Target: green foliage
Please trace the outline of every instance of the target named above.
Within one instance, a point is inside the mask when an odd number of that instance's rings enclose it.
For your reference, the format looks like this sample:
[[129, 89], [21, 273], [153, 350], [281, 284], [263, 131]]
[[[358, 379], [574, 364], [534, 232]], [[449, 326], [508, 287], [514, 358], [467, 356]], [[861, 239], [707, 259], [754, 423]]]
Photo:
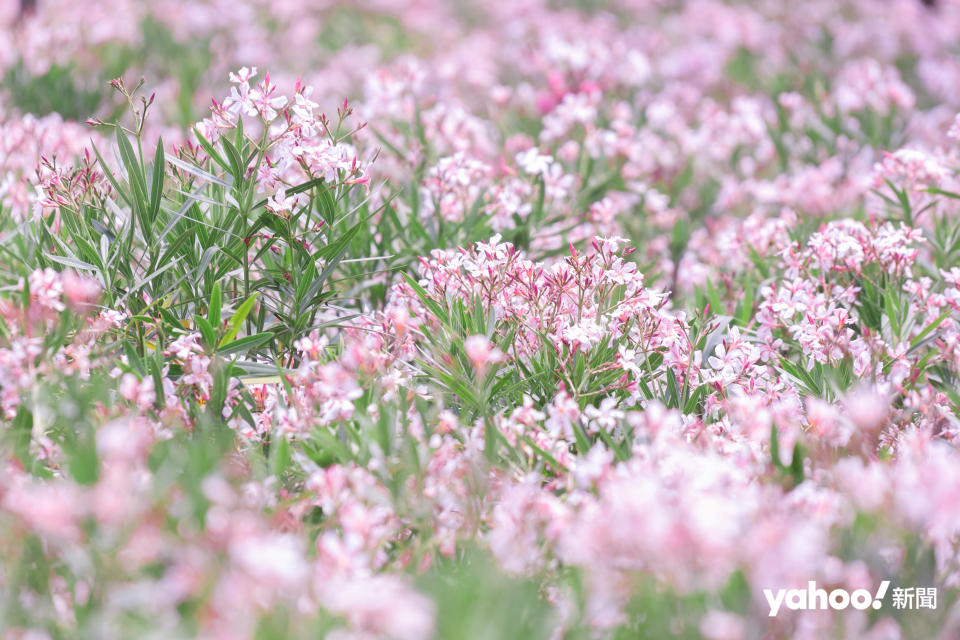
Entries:
[[9, 96], [14, 107], [25, 113], [30, 113], [40, 116], [56, 113], [66, 119], [83, 120], [95, 114], [102, 98], [103, 92], [101, 87], [86, 87], [79, 85], [75, 71], [68, 66], [52, 65], [44, 74], [33, 76], [21, 62], [7, 70], [0, 82], [0, 88]]
[[496, 569], [492, 559], [486, 554], [467, 549], [455, 562], [439, 561], [438, 565], [420, 580], [421, 587], [436, 600], [438, 614], [437, 625], [437, 637], [452, 640], [533, 640], [550, 638], [554, 615], [552, 608], [539, 592], [536, 582], [526, 579], [508, 577]]

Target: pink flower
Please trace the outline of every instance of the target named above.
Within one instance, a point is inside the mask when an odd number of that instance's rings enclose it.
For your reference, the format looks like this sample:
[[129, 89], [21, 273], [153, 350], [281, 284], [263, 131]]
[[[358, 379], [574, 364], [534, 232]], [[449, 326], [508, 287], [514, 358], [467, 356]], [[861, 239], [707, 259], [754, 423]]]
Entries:
[[875, 432], [883, 427], [885, 419], [889, 412], [889, 397], [875, 388], [867, 387], [862, 387], [855, 390], [845, 398], [845, 415], [859, 430], [869, 433]]
[[99, 299], [101, 292], [100, 284], [94, 279], [79, 275], [72, 271], [65, 271], [62, 276], [64, 293], [68, 306], [75, 311], [81, 313], [86, 313], [92, 310]]
[[287, 197], [285, 188], [280, 188], [272, 197], [268, 199], [266, 206], [268, 210], [278, 215], [285, 217], [289, 217], [291, 211], [298, 203], [298, 194]]
[[745, 631], [744, 619], [734, 614], [722, 611], [712, 610], [705, 615], [700, 624], [700, 631], [706, 640], [740, 640], [744, 637]]
[[470, 361], [481, 376], [484, 373], [489, 365], [505, 361], [506, 357], [497, 347], [493, 346], [488, 338], [482, 335], [474, 335], [464, 339], [464, 348]]

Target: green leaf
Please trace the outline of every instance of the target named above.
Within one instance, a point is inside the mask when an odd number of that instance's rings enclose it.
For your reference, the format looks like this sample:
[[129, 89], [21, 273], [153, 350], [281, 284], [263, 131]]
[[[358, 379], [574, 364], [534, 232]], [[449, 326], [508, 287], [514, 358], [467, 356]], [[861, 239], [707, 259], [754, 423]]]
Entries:
[[247, 300], [243, 302], [231, 318], [229, 322], [227, 331], [219, 343], [219, 347], [222, 348], [234, 340], [244, 321], [252, 309], [257, 299], [257, 293], [253, 293]]
[[155, 406], [158, 410], [162, 409], [165, 403], [165, 397], [162, 376], [162, 362], [160, 352], [155, 352], [153, 357], [148, 360], [151, 374], [154, 382], [155, 400]]
[[270, 464], [272, 476], [281, 477], [290, 465], [291, 461], [291, 455], [289, 443], [285, 437], [278, 431], [274, 433], [274, 436], [271, 441], [270, 452]]
[[[308, 181], [285, 189], [285, 195], [288, 197], [311, 190], [315, 187], [319, 187], [325, 182], [325, 178], [315, 178]], [[255, 209], [259, 209], [263, 207], [268, 203], [268, 199], [264, 198], [256, 204]]]
[[747, 282], [744, 288], [744, 299], [737, 317], [738, 324], [742, 327], [747, 327], [753, 315], [754, 282]]
[[[220, 186], [229, 188], [231, 185], [227, 181], [223, 180], [199, 167], [174, 157], [167, 157], [165, 161], [180, 169], [196, 176], [203, 180]], [[264, 199], [264, 204], [267, 202]]]
[[712, 312], [714, 315], [726, 313], [725, 308], [722, 303], [721, 299], [718, 292], [714, 286], [713, 281], [708, 279], [707, 282], [707, 299], [711, 307]]
[[216, 338], [216, 333], [209, 321], [201, 316], [198, 315], [194, 317], [195, 324], [202, 337], [202, 340], [206, 349], [211, 349], [215, 347], [217, 343]]
[[220, 283], [216, 282], [213, 287], [208, 309], [208, 319], [210, 323], [215, 329], [219, 327], [221, 314], [222, 298]]
[[103, 174], [107, 177], [114, 189], [120, 197], [128, 206], [132, 206], [132, 201], [126, 189], [124, 189], [114, 175], [109, 166], [102, 157], [97, 147], [93, 144], [93, 149]]
[[44, 257], [54, 262], [77, 269], [86, 270], [94, 272], [100, 271], [95, 266], [77, 259], [64, 256], [60, 256], [44, 252]]
[[630, 458], [631, 454], [629, 448], [615, 442], [611, 434], [601, 428], [598, 433], [599, 436], [613, 453], [618, 461], [624, 461]]
[[365, 218], [353, 226], [346, 232], [334, 243], [325, 248], [325, 250], [329, 248], [332, 255], [327, 257], [327, 263], [319, 276], [318, 282], [321, 287], [323, 284], [340, 262], [345, 254], [349, 246], [349, 242], [353, 239], [366, 222]]
[[115, 130], [117, 144], [121, 159], [134, 194], [141, 204], [145, 202], [147, 198], [147, 190], [144, 176], [134, 150], [126, 134], [123, 130], [121, 126], [117, 125]]
[[22, 462], [25, 468], [31, 469], [33, 461], [33, 455], [30, 451], [30, 444], [32, 439], [33, 419], [32, 413], [21, 404], [13, 421], [10, 428], [13, 435], [13, 445], [14, 453], [18, 459]]
[[221, 139], [221, 144], [225, 151], [229, 160], [231, 172], [234, 178], [235, 184], [239, 184], [244, 179], [245, 173], [245, 165], [237, 148], [225, 137]]
[[947, 311], [932, 322], [913, 338], [910, 343], [910, 348], [911, 350], [915, 348], [935, 330], [951, 315], [951, 311]]
[[449, 325], [450, 321], [447, 311], [431, 298], [424, 288], [415, 280], [411, 276], [406, 273], [402, 273], [403, 278], [433, 315], [442, 321], [444, 324]]
[[97, 451], [95, 438], [89, 436], [78, 440], [69, 448], [68, 459], [68, 464], [70, 472], [76, 482], [81, 485], [91, 485], [96, 483], [99, 476], [99, 457]]
[[772, 462], [774, 467], [778, 469], [782, 468], [782, 464], [780, 460], [779, 451], [779, 443], [778, 430], [775, 424], [771, 425], [770, 443], [769, 445]]
[[548, 463], [555, 471], [560, 472], [567, 471], [567, 468], [558, 462], [555, 457], [540, 447], [527, 435], [520, 435], [520, 439], [530, 447], [537, 455]]
[[574, 421], [572, 425], [578, 454], [581, 455], [585, 455], [590, 449], [590, 444], [587, 435], [579, 421]]
[[223, 169], [228, 171], [230, 170], [230, 166], [224, 158], [208, 140], [194, 127], [193, 131], [199, 143], [209, 157]]
[[221, 355], [228, 355], [240, 352], [252, 350], [270, 341], [275, 335], [271, 332], [263, 332], [233, 340], [227, 344], [218, 348], [217, 353]]
[[804, 478], [803, 460], [804, 454], [803, 449], [799, 441], [795, 443], [791, 463], [789, 467], [789, 472], [794, 485], [795, 486], [803, 482]]
[[165, 167], [163, 143], [162, 137], [158, 140], [153, 167], [153, 178], [151, 190], [150, 215], [151, 222], [155, 220], [160, 210], [161, 198], [162, 197], [165, 174]]
[[146, 369], [141, 358], [133, 346], [129, 341], [123, 341], [123, 348], [129, 364], [132, 369], [141, 377], [146, 375]]

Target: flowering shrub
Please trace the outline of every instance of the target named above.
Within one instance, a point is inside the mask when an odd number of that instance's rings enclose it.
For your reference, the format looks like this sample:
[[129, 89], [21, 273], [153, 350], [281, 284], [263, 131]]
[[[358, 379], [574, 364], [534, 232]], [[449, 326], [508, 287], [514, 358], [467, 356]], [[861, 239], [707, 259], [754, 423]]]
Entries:
[[[711, 640], [960, 638], [960, 61], [960, 6], [947, 1], [735, 2], [729, 0], [573, 2], [190, 1], [0, 2], [0, 438], [0, 639], [85, 637], [328, 638], [335, 640], [463, 638], [685, 638]], [[800, 606], [788, 593], [814, 583], [855, 594], [846, 608]]]

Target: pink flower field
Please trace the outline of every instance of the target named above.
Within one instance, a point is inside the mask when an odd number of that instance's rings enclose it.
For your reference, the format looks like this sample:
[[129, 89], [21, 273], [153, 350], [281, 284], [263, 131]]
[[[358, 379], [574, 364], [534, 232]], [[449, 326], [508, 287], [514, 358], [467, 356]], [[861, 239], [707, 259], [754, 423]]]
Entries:
[[955, 640], [960, 639], [960, 13], [959, 0], [0, 0], [0, 640], [123, 639], [542, 640]]

